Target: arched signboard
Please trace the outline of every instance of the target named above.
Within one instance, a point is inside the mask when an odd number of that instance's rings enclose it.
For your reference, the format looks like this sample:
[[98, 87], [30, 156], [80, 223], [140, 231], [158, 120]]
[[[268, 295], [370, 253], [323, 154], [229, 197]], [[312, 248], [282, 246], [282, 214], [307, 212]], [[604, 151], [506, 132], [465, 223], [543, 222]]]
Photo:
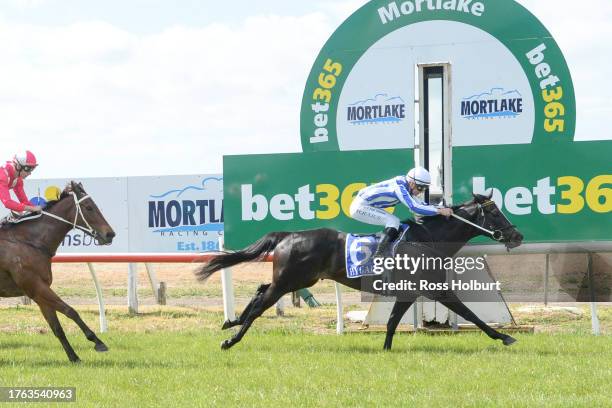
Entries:
[[572, 78], [562, 52], [546, 28], [526, 9], [515, 1], [457, 0], [430, 0], [386, 1], [374, 0], [364, 6], [343, 23], [324, 46], [314, 65], [307, 82], [301, 107], [301, 136], [303, 151], [308, 153], [339, 151], [418, 148], [421, 161], [437, 177], [445, 198], [458, 202], [467, 200], [472, 192], [481, 192], [493, 188], [495, 200], [521, 229], [529, 243], [612, 242], [612, 174], [610, 164], [612, 141], [575, 142], [576, 102]]
[[[405, 172], [416, 162], [429, 168], [435, 181], [429, 199], [443, 199], [457, 203], [469, 200], [472, 192], [483, 193], [492, 188], [496, 202], [525, 235], [527, 244], [518, 250], [545, 250], [552, 244], [564, 249], [576, 243], [591, 249], [612, 247], [612, 177], [610, 165], [612, 141], [575, 142], [576, 102], [572, 78], [562, 52], [546, 28], [526, 9], [514, 1], [472, 0], [373, 0], [357, 11], [342, 24], [323, 47], [307, 80], [301, 110], [301, 138], [303, 154], [224, 156], [225, 231], [227, 248], [242, 248], [270, 231], [332, 227], [347, 231], [368, 232], [381, 229], [350, 219], [347, 214], [353, 195], [364, 186]], [[405, 209], [397, 207], [399, 218], [409, 215]]]

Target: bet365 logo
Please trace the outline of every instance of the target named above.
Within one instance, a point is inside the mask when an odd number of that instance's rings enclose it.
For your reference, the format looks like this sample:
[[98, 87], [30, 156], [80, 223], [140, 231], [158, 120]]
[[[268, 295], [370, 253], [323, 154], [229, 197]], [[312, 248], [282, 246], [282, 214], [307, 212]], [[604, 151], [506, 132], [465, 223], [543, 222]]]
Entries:
[[[576, 214], [588, 209], [596, 213], [608, 213], [612, 211], [612, 175], [598, 175], [589, 180], [585, 180], [574, 176], [566, 176], [558, 177], [553, 185], [553, 181], [550, 177], [539, 179], [534, 187], [519, 186], [508, 189], [505, 193], [496, 188], [492, 188], [493, 192], [493, 199], [499, 207], [514, 215], [528, 215], [534, 212], [534, 204], [537, 212], [544, 215], [557, 214]], [[485, 194], [490, 191], [486, 184], [486, 177], [473, 177], [473, 192], [477, 194]]]
[[296, 216], [303, 220], [326, 220], [335, 219], [343, 213], [348, 217], [351, 203], [355, 194], [367, 185], [365, 183], [353, 183], [341, 188], [333, 184], [318, 184], [314, 186], [314, 193], [311, 185], [300, 186], [293, 194], [276, 194], [269, 198], [261, 194], [254, 194], [252, 184], [241, 185], [241, 205], [243, 221], [262, 221], [270, 215], [274, 219], [282, 221], [294, 220]]

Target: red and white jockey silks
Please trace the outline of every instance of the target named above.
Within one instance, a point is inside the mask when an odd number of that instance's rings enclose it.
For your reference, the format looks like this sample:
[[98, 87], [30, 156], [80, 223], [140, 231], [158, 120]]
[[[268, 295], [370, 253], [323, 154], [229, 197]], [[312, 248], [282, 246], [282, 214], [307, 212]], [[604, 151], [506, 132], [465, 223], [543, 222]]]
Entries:
[[[7, 162], [4, 166], [0, 168], [0, 200], [6, 208], [15, 211], [20, 212], [24, 211], [26, 205], [33, 205], [29, 200], [25, 193], [23, 185], [23, 180], [21, 177], [17, 177], [17, 172], [13, 163], [14, 162]], [[16, 201], [11, 198], [10, 191], [12, 188], [19, 201]]]

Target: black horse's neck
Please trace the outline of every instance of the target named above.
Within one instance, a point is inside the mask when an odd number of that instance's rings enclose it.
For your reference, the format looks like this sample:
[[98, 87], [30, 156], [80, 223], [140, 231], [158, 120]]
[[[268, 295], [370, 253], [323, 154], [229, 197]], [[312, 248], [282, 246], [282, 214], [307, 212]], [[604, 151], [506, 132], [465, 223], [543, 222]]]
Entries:
[[[424, 218], [422, 224], [417, 226], [411, 226], [411, 230], [414, 230], [413, 240], [426, 243], [447, 256], [451, 256], [458, 252], [468, 241], [481, 234], [479, 230], [471, 225], [452, 217], [448, 219], [440, 215], [438, 216], [428, 217]], [[459, 211], [458, 214], [472, 222], [475, 222], [470, 216], [463, 211]]]

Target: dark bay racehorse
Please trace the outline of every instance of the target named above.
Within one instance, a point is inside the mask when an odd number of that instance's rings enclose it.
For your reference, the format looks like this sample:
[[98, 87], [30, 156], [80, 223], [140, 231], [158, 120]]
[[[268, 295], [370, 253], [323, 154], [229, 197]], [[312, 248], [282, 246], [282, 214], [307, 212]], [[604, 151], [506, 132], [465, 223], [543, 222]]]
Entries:
[[79, 358], [68, 341], [57, 317], [58, 311], [74, 321], [84, 333], [87, 339], [95, 343], [95, 350], [100, 352], [107, 351], [107, 347], [83, 321], [77, 312], [67, 304], [50, 288], [52, 281], [51, 259], [68, 232], [76, 227], [90, 235], [101, 244], [111, 244], [115, 234], [92, 199], [87, 194], [80, 183], [70, 182], [57, 201], [50, 201], [43, 209], [43, 215], [37, 219], [25, 221], [17, 224], [4, 224], [0, 230], [0, 297], [14, 297], [26, 295], [35, 301], [52, 330], [61, 343], [70, 361], [77, 362]]
[[[223, 253], [213, 258], [196, 272], [198, 280], [205, 280], [216, 271], [244, 262], [261, 259], [273, 251], [273, 283], [261, 285], [255, 295], [237, 320], [224, 322], [223, 329], [239, 325], [243, 326], [232, 338], [221, 343], [222, 349], [228, 349], [241, 340], [255, 319], [287, 293], [312, 286], [321, 279], [330, 279], [358, 290], [364, 290], [363, 278], [350, 279], [346, 276], [345, 253], [346, 234], [332, 229], [319, 229], [310, 231], [269, 233], [250, 246], [240, 251]], [[446, 219], [442, 216], [425, 217], [422, 227], [412, 223], [407, 239], [418, 242], [426, 242], [431, 250], [438, 255], [452, 256], [470, 240], [478, 235], [487, 235], [505, 244], [508, 249], [521, 245], [523, 236], [508, 220], [489, 197], [475, 195], [473, 200], [463, 205], [454, 207], [456, 214], [473, 223], [473, 226], [456, 218]], [[516, 340], [491, 328], [466, 307], [452, 292], [430, 292], [420, 291], [415, 294], [439, 301], [451, 310], [476, 325], [493, 339], [501, 339], [506, 346], [512, 344]], [[400, 299], [395, 303], [387, 325], [387, 333], [384, 348], [390, 349], [397, 325], [414, 300]], [[397, 254], [407, 254], [413, 256], [423, 252], [413, 252], [415, 246], [403, 241], [397, 248]], [[427, 271], [429, 280], [445, 281], [446, 270]], [[476, 226], [486, 229], [491, 235], [485, 233]]]

